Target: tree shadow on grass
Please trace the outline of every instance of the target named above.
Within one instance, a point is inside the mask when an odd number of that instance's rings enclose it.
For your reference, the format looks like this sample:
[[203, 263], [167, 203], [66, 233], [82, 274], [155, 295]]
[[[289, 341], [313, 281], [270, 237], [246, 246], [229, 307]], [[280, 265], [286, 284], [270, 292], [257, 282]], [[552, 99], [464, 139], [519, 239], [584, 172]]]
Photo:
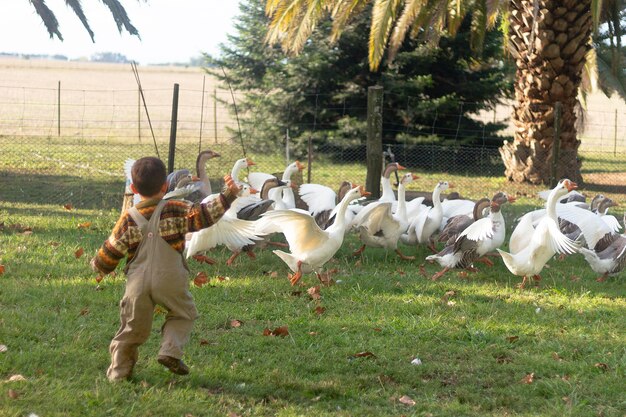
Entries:
[[95, 209], [108, 209], [121, 207], [125, 182], [117, 178], [111, 177], [89, 178], [67, 175], [45, 175], [33, 173], [19, 173], [7, 171], [0, 171], [0, 178], [3, 185], [0, 189], [0, 200], [7, 202], [19, 204], [58, 204], [62, 205], [69, 204], [76, 208]]

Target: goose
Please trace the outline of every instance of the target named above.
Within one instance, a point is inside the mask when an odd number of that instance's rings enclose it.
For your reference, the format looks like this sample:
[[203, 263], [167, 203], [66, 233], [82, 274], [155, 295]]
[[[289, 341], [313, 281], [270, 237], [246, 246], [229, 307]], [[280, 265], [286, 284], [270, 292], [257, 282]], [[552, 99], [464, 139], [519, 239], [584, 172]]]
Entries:
[[244, 168], [251, 167], [249, 166], [257, 165], [249, 158], [241, 158], [243, 159], [238, 159], [234, 164], [231, 171], [231, 176], [236, 183], [240, 185], [244, 183], [238, 179], [239, 177], [240, 171]]
[[184, 176], [178, 176], [177, 179], [179, 179], [172, 190], [166, 193], [163, 197], [163, 199], [188, 199], [189, 196], [194, 193], [200, 191], [201, 187], [202, 187], [201, 182], [198, 177], [194, 177], [192, 174], [188, 174]]
[[289, 245], [290, 254], [276, 249], [272, 252], [285, 262], [294, 273], [290, 278], [291, 285], [295, 285], [301, 278], [303, 273], [315, 272], [317, 276], [321, 281], [321, 270], [325, 263], [332, 258], [343, 243], [344, 235], [345, 212], [349, 203], [354, 200], [369, 194], [362, 186], [354, 186], [344, 197], [339, 204], [336, 221], [324, 231], [315, 222], [314, 218], [307, 212], [301, 209], [275, 210], [265, 213], [260, 220], [256, 222], [255, 233], [261, 235], [279, 232], [284, 234]]
[[617, 206], [619, 205], [611, 199], [600, 194], [600, 199], [594, 207], [594, 202], [592, 201], [591, 207], [597, 214], [614, 232], [618, 233], [621, 229], [619, 222], [616, 217], [607, 213], [609, 208]]
[[484, 217], [484, 212], [490, 205], [491, 200], [487, 198], [482, 198], [474, 203], [474, 207], [472, 215], [461, 214], [450, 217], [447, 221], [446, 224], [439, 234], [437, 241], [439, 242], [446, 243], [446, 246], [454, 243], [459, 235], [470, 225], [476, 221]]
[[[233, 253], [225, 263], [230, 266], [247, 245], [252, 245], [257, 240], [262, 239], [254, 233], [254, 222], [237, 218], [237, 213], [246, 197], [257, 192], [247, 184], [244, 184], [240, 192], [238, 197], [224, 214], [214, 225], [196, 232], [191, 233], [191, 237], [186, 244], [186, 257], [188, 258], [199, 252], [209, 250], [219, 245], [224, 245]], [[252, 259], [255, 256], [250, 252], [246, 252]], [[209, 199], [210, 195], [205, 200]]]
[[[210, 159], [220, 157], [220, 154], [211, 150], [206, 150], [199, 153], [196, 159], [196, 171], [197, 177], [193, 177], [194, 181], [193, 184], [188, 187], [189, 194], [184, 197], [186, 199], [193, 202], [199, 202], [206, 197], [212, 194], [211, 184], [206, 171], [206, 164]], [[188, 169], [181, 169], [172, 172], [167, 176], [168, 188], [167, 192], [172, 192], [176, 189], [182, 189], [178, 185], [181, 179], [192, 174]]]
[[[351, 183], [347, 181], [342, 181], [337, 192], [334, 191], [329, 187], [319, 184], [310, 183], [301, 185], [298, 191], [301, 199], [307, 206], [307, 211], [314, 217], [317, 224], [323, 229], [325, 229], [332, 224], [335, 218], [333, 211], [339, 202], [352, 187]], [[351, 210], [346, 210], [346, 224], [350, 223], [352, 219], [349, 214], [355, 215]]]
[[392, 202], [384, 202], [376, 204], [374, 208], [368, 211], [365, 216], [361, 216], [362, 212], [357, 216], [359, 218], [355, 226], [358, 232], [362, 245], [353, 255], [358, 255], [362, 254], [366, 247], [379, 247], [387, 249], [393, 249], [400, 258], [406, 260], [412, 260], [416, 258], [404, 255], [397, 247], [401, 235], [408, 229], [409, 223], [407, 215], [405, 196], [405, 191], [406, 185], [418, 178], [416, 174], [406, 173], [401, 179], [398, 188], [398, 201], [396, 213], [392, 213]]
[[[579, 250], [594, 272], [602, 275], [596, 281], [604, 281], [606, 277], [616, 275], [622, 271], [626, 266], [626, 235], [622, 234], [614, 234], [610, 242], [602, 248], [598, 250], [581, 247]], [[626, 213], [624, 213], [623, 221], [626, 228]]]
[[[515, 198], [504, 193], [500, 192], [494, 195], [490, 202], [487, 198], [476, 203], [474, 213], [475, 220], [468, 225], [455, 237], [451, 236], [445, 248], [437, 254], [428, 256], [426, 260], [430, 262], [437, 261], [444, 268], [432, 276], [432, 281], [441, 278], [450, 268], [465, 268], [474, 269], [472, 265], [473, 261], [480, 261], [492, 266], [492, 262], [483, 257], [503, 244], [505, 237], [505, 222], [500, 207], [507, 202], [511, 203], [515, 201]], [[482, 210], [486, 208], [485, 199], [489, 204], [489, 216], [480, 218]]]
[[[274, 175], [260, 172], [253, 172], [248, 175], [248, 181], [250, 185], [257, 189], [261, 189], [266, 180], [270, 179]], [[290, 182], [295, 185], [295, 182], [291, 180], [292, 175], [303, 170], [306, 167], [297, 160], [296, 161], [288, 165], [283, 172], [281, 180], [284, 182]], [[293, 187], [283, 189], [282, 194], [282, 198], [283, 202], [287, 208], [296, 208], [296, 203], [293, 191]]]
[[433, 207], [427, 207], [419, 212], [410, 224], [406, 234], [402, 234], [401, 241], [406, 244], [421, 244], [428, 243], [429, 248], [435, 253], [437, 252], [434, 247], [433, 234], [439, 229], [443, 215], [440, 197], [441, 193], [452, 186], [446, 181], [440, 181], [435, 187], [432, 194]]
[[[283, 189], [290, 185], [275, 177], [271, 177], [265, 180], [258, 195], [261, 197], [257, 198], [250, 198], [246, 200], [237, 213], [238, 218], [253, 221], [258, 220], [263, 213], [277, 208], [275, 199], [279, 199]], [[279, 190], [273, 190], [277, 188]]]
[[550, 193], [546, 205], [546, 213], [540, 219], [535, 228], [530, 217], [523, 216], [510, 238], [509, 247], [510, 253], [497, 248], [507, 268], [512, 274], [524, 277], [520, 287], [524, 287], [530, 275], [536, 280], [540, 280], [540, 273], [546, 263], [557, 253], [571, 254], [576, 252], [579, 245], [567, 237], [559, 230], [556, 208], [556, 204], [559, 198], [576, 188], [576, 184], [568, 179], [562, 179]]

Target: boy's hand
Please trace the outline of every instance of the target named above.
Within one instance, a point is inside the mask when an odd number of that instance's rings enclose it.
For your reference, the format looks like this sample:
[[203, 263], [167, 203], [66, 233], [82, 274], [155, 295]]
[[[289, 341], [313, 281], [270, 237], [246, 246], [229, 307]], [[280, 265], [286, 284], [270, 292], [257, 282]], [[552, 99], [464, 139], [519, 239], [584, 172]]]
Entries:
[[241, 186], [237, 185], [231, 176], [232, 175], [225, 175], [224, 178], [225, 185], [230, 194], [234, 196], [238, 195], [242, 188]]

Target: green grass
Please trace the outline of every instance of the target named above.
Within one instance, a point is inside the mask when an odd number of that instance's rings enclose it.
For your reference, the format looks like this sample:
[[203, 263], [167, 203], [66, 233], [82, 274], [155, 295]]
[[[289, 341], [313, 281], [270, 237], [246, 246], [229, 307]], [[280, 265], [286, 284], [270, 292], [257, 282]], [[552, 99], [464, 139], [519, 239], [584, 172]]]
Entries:
[[[260, 253], [256, 262], [242, 256], [231, 269], [223, 264], [228, 255], [223, 249], [211, 254], [221, 262], [214, 267], [192, 263], [193, 272], [206, 271], [211, 278], [210, 286], [190, 287], [201, 315], [184, 356], [192, 371], [189, 377], [172, 376], [156, 362], [162, 313], [156, 313], [151, 339], [142, 347], [133, 381], [110, 385], [104, 375], [109, 362], [108, 345], [118, 326], [118, 303], [124, 291], [124, 276], [108, 277], [98, 286], [87, 264], [90, 256], [108, 235], [119, 210], [65, 210], [58, 205], [29, 205], [1, 202], [0, 207], [0, 263], [7, 269], [0, 277], [0, 342], [9, 349], [0, 355], [0, 416], [148, 416], [326, 416], [625, 416], [624, 386], [626, 361], [626, 305], [623, 276], [599, 282], [580, 255], [551, 261], [538, 288], [516, 289], [520, 279], [511, 275], [498, 259], [494, 268], [480, 267], [480, 272], [463, 277], [454, 271], [435, 283], [420, 275], [420, 266], [428, 252], [423, 248], [403, 248], [418, 259], [410, 263], [379, 250], [368, 249], [359, 264], [350, 255], [358, 243], [350, 236], [329, 267], [337, 268], [336, 285], [321, 288], [321, 300], [312, 300], [305, 290], [318, 283], [314, 276], [305, 276], [300, 287], [291, 287], [286, 279], [287, 267], [269, 251]], [[525, 199], [505, 209], [509, 228], [513, 217], [539, 201]], [[263, 337], [264, 329], [288, 325], [289, 337]], [[22, 374], [27, 381], [5, 382], [14, 374]], [[412, 407], [398, 400], [405, 395], [417, 402]], [[424, 268], [430, 277], [438, 268], [427, 263]], [[232, 318], [243, 321], [242, 327], [230, 327]], [[19, 225], [32, 227], [32, 234], [23, 234]], [[86, 254], [77, 259], [73, 253], [82, 247]], [[534, 378], [530, 385], [521, 381], [533, 372]], [[376, 356], [354, 357], [358, 352], [371, 352]], [[319, 305], [327, 309], [320, 316], [314, 312]], [[78, 229], [83, 222], [93, 222], [88, 229]], [[8, 395], [10, 389], [19, 394], [15, 400]], [[423, 365], [410, 365], [417, 356]]]

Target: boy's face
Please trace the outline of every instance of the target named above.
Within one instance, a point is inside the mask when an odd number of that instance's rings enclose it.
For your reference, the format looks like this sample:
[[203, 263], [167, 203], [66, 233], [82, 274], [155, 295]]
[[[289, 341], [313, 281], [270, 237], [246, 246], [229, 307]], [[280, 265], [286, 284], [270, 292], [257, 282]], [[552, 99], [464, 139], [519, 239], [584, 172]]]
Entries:
[[164, 196], [167, 190], [168, 185], [166, 180], [166, 182], [164, 182], [160, 190], [157, 194], [150, 196], [145, 196], [140, 194], [137, 190], [134, 184], [130, 184], [131, 191], [135, 194], [139, 194], [142, 200], [154, 198], [159, 198]]

